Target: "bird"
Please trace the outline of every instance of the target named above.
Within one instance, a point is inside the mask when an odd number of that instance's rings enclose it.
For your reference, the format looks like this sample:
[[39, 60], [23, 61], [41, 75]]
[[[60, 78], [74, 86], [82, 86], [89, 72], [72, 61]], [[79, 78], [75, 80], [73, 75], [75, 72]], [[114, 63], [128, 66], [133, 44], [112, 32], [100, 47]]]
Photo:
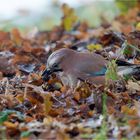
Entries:
[[[63, 48], [55, 51], [48, 57], [47, 62], [46, 68], [42, 74], [42, 79], [45, 81], [47, 81], [52, 73], [58, 73], [58, 75], [65, 86], [70, 86], [68, 87], [75, 88], [77, 85], [78, 81], [88, 81], [96, 85], [101, 85], [105, 83], [105, 75], [107, 70], [107, 66], [109, 62], [109, 61], [99, 54], [92, 52], [80, 52], [67, 48]], [[137, 73], [139, 72], [140, 74], [140, 66], [135, 65], [125, 61], [119, 60], [121, 61], [116, 61], [118, 65], [118, 75], [122, 75], [126, 74], [127, 75]]]

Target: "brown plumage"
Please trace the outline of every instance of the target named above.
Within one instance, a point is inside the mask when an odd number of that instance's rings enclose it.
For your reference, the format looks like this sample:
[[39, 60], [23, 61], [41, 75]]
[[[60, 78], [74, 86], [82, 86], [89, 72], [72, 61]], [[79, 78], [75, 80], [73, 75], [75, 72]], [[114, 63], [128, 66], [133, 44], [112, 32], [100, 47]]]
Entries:
[[[105, 58], [100, 55], [95, 53], [85, 52], [78, 52], [70, 49], [64, 48], [63, 48], [52, 53], [49, 57], [47, 61], [47, 68], [42, 75], [45, 80], [46, 75], [47, 76], [54, 72], [58, 72], [61, 79], [64, 85], [67, 85], [73, 88], [76, 87], [77, 83], [79, 79], [84, 80], [82, 81], [86, 80], [95, 84], [104, 84], [105, 82], [105, 73], [107, 68], [106, 67], [108, 62]], [[129, 66], [123, 66], [122, 72], [118, 71], [122, 74], [119, 75], [123, 75], [123, 71], [125, 71], [127, 73], [131, 72], [133, 67], [132, 65], [129, 69]], [[127, 69], [124, 68], [127, 67]], [[127, 70], [128, 69], [130, 70]]]

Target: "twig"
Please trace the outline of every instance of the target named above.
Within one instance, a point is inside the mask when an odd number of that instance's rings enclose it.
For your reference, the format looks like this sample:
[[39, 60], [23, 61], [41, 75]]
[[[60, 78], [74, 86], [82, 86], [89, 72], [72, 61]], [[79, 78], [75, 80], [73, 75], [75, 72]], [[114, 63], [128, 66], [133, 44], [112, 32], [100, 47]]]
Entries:
[[6, 82], [5, 95], [9, 94], [8, 93], [8, 90], [9, 82], [7, 78], [6, 79], [5, 78]]
[[27, 96], [27, 86], [25, 86], [24, 93], [24, 100]]

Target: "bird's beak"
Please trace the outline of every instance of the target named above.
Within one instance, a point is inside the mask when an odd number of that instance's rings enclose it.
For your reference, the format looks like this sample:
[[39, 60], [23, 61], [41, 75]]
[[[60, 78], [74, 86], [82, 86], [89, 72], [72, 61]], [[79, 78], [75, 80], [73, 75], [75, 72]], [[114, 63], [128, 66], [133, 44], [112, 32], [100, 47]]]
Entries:
[[55, 72], [59, 72], [63, 70], [59, 68], [50, 68], [52, 69], [49, 68], [47, 69], [45, 69], [42, 74], [42, 78], [44, 81], [48, 81], [50, 79], [50, 75]]
[[54, 72], [51, 71], [51, 69], [45, 69], [42, 74], [43, 75], [41, 75], [43, 80], [46, 81], [48, 81], [50, 79], [50, 75]]

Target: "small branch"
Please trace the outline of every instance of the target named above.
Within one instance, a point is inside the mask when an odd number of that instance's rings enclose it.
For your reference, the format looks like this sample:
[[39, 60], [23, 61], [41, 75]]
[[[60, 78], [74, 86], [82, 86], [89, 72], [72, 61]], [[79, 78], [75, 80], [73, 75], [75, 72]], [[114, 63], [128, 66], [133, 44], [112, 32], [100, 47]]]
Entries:
[[5, 91], [5, 95], [7, 95], [9, 90], [8, 91], [9, 83], [9, 82], [7, 78], [5, 79], [6, 81], [6, 86]]

